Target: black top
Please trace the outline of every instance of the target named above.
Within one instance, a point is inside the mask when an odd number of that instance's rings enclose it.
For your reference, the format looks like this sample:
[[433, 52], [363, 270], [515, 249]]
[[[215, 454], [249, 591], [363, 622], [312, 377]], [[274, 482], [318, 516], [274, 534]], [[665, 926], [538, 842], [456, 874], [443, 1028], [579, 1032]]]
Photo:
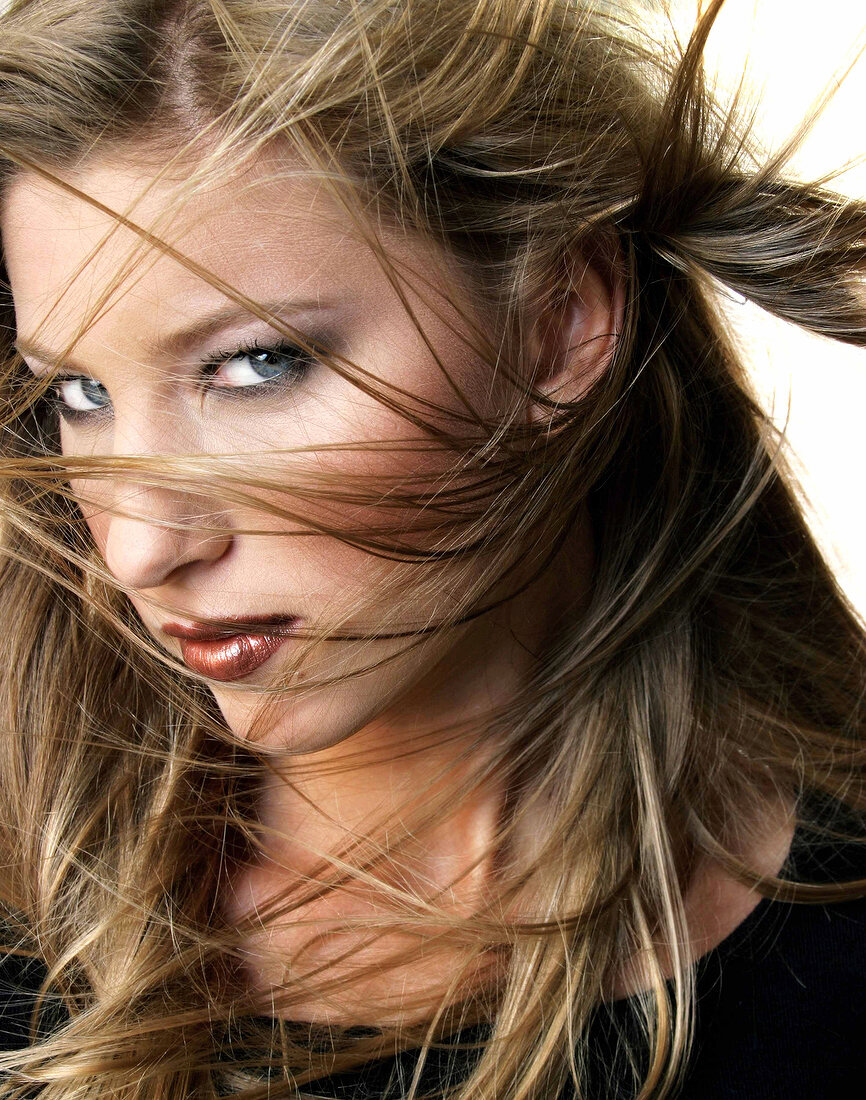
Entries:
[[[686, 1100], [842, 1100], [866, 1094], [866, 899], [817, 906], [763, 900], [731, 934], [698, 962], [695, 1043], [679, 1097]], [[796, 839], [782, 876], [815, 883], [866, 879], [866, 846], [804, 850], [801, 837]], [[629, 1031], [631, 1003], [624, 1000], [608, 1005], [610, 1021], [600, 1014], [596, 1027], [600, 1049], [607, 1048], [612, 1026]], [[620, 1085], [620, 1091], [592, 1093], [610, 1100], [634, 1096], [634, 1091]]]
[[[866, 897], [851, 902], [814, 905], [762, 900], [753, 912], [718, 946], [698, 962], [696, 1042], [679, 1097], [683, 1100], [833, 1100], [863, 1095], [866, 1076]], [[599, 1075], [589, 1094], [592, 1100], [622, 1100], [635, 1094], [615, 1052], [614, 1034], [633, 1028], [633, 1002], [624, 998], [600, 1009], [590, 1034]], [[396, 1100], [411, 1077], [413, 1058], [410, 1053], [316, 1085], [312, 1089], [317, 1095], [357, 1100]], [[806, 856], [801, 843], [796, 840], [784, 874], [806, 881], [827, 882], [866, 878], [866, 847], [851, 845], [841, 849], [812, 849]], [[34, 969], [13, 958], [0, 960], [0, 1050], [25, 1043], [29, 988], [34, 988]], [[442, 1056], [432, 1058], [423, 1085], [442, 1084]]]

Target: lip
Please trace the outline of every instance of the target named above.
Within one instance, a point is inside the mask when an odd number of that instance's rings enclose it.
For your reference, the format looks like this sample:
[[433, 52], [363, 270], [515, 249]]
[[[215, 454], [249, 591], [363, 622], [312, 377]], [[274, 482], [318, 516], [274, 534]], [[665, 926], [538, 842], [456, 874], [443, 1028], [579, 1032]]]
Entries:
[[287, 616], [269, 616], [243, 617], [230, 616], [219, 619], [230, 626], [220, 627], [172, 622], [162, 625], [164, 634], [180, 639], [183, 662], [192, 670], [215, 680], [226, 682], [242, 678], [252, 673], [267, 661], [295, 631], [299, 619]]

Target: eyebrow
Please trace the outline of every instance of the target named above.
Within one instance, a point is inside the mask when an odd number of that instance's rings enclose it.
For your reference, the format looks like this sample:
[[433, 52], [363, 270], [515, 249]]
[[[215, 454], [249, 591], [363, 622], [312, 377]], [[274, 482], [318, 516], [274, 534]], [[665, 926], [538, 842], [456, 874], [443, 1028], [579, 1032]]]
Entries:
[[[286, 315], [321, 312], [330, 306], [320, 298], [313, 299], [259, 303], [262, 312], [271, 316], [263, 318], [246, 307], [233, 303], [203, 314], [165, 336], [161, 336], [145, 350], [149, 353], [164, 357], [177, 357], [240, 321], [249, 320], [259, 321], [275, 327], [275, 323], [287, 326]], [[17, 337], [14, 348], [23, 356], [34, 358], [50, 368], [63, 368], [85, 375], [89, 373], [88, 369], [79, 364], [72, 358], [62, 356], [36, 341], [23, 337]]]

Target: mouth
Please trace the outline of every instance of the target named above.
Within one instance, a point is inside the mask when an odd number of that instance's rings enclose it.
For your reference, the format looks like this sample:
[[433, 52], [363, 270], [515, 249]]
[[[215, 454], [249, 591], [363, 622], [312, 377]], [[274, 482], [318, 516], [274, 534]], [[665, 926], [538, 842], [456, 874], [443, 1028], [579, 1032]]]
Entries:
[[202, 624], [167, 623], [162, 626], [164, 634], [180, 639], [182, 658], [188, 668], [211, 679], [224, 682], [234, 681], [249, 675], [264, 664], [296, 631], [299, 621], [296, 617], [286, 616], [230, 617], [220, 620], [228, 625], [224, 627], [213, 627]]

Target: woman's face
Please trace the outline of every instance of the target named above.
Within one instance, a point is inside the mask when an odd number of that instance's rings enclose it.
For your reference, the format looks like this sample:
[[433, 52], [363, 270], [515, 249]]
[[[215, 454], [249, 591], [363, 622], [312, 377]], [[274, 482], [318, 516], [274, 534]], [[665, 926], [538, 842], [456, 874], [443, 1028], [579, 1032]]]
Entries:
[[[329, 476], [439, 477], [455, 458], [390, 445], [419, 437], [419, 427], [329, 367], [291, 348], [276, 330], [168, 254], [143, 244], [134, 231], [55, 184], [24, 172], [11, 183], [3, 209], [2, 232], [20, 349], [32, 371], [41, 376], [56, 367], [63, 453], [70, 455], [242, 455], [242, 476], [290, 479], [299, 462]], [[465, 413], [460, 391], [489, 416], [505, 395], [491, 384], [492, 371], [471, 348], [472, 335], [452, 304], [454, 280], [432, 248], [393, 234], [385, 237], [390, 257], [423, 293], [392, 283], [372, 249], [334, 199], [309, 180], [277, 178], [263, 164], [233, 182], [197, 192], [163, 224], [177, 187], [123, 161], [105, 161], [64, 178], [112, 211], [126, 212], [195, 263], [317, 344], [409, 395], [407, 401]], [[275, 682], [301, 643], [294, 635], [337, 621], [346, 631], [393, 622], [394, 598], [388, 580], [402, 567], [286, 520], [280, 522], [216, 491], [208, 498], [180, 487], [145, 486], [119, 478], [71, 483], [99, 551], [153, 638], [192, 669], [212, 675], [214, 696], [233, 732], [245, 737], [263, 697], [255, 688]], [[397, 656], [360, 676], [290, 695], [275, 703], [262, 740], [297, 752], [322, 748], [393, 714], [417, 722], [442, 720], [508, 694], [546, 630], [551, 603], [535, 590], [498, 610], [404, 652], [405, 642], [383, 639], [360, 645], [332, 640], [316, 646], [291, 681], [296, 688]], [[413, 626], [442, 616], [476, 576], [461, 572], [400, 607]], [[370, 523], [369, 506], [310, 504], [306, 514], [330, 525]], [[202, 637], [201, 620], [237, 621], [235, 636]], [[408, 518], [392, 509], [379, 518], [398, 537]], [[268, 453], [312, 447], [304, 456]], [[380, 444], [377, 452], [340, 444]], [[76, 341], [84, 318], [94, 319]], [[57, 360], [74, 341], [72, 357]]]

